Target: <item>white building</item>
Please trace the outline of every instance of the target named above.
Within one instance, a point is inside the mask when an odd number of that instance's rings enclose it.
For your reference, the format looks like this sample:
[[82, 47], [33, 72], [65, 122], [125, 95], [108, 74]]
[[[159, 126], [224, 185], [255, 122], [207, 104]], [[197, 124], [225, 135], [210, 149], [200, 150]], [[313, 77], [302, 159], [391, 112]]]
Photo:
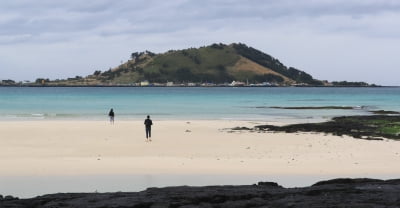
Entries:
[[140, 82], [140, 86], [149, 86], [150, 85], [149, 81], [145, 80], [145, 81]]

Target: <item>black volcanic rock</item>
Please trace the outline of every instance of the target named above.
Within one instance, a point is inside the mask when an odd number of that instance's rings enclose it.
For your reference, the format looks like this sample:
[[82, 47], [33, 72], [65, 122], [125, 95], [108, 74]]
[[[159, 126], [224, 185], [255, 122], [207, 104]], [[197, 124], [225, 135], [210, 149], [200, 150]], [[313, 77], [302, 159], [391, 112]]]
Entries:
[[366, 116], [360, 115], [362, 116], [349, 116], [333, 117], [330, 121], [317, 123], [306, 123], [292, 124], [283, 126], [265, 125], [261, 125], [255, 126], [256, 130], [291, 133], [298, 132], [309, 132], [330, 133], [334, 135], [340, 136], [345, 135], [351, 136], [355, 138], [371, 140], [383, 140], [383, 138], [399, 140], [400, 138], [400, 115], [372, 115]]
[[328, 185], [333, 184], [361, 184], [366, 183], [383, 182], [383, 180], [375, 179], [370, 179], [366, 178], [356, 179], [344, 178], [340, 178], [338, 179], [334, 179], [326, 181], [321, 181], [314, 184], [313, 187], [318, 186]]
[[375, 111], [369, 111], [372, 113], [378, 115], [395, 115], [400, 114], [400, 112], [394, 111], [381, 110], [377, 110]]
[[175, 208], [202, 207], [207, 208], [211, 207], [226, 208], [270, 207], [295, 208], [332, 207], [349, 207], [353, 208], [376, 207], [400, 207], [400, 180], [349, 179], [336, 179], [328, 181], [319, 182], [312, 186], [301, 188], [285, 188], [281, 187], [275, 183], [265, 182], [259, 182], [260, 185], [228, 186], [191, 187], [185, 186], [161, 188], [150, 188], [144, 191], [140, 192], [125, 193], [121, 192], [113, 193], [77, 193], [53, 194], [27, 199], [0, 200], [0, 208], [48, 208], [52, 207], [63, 208], [76, 208], [80, 207], [91, 208], [103, 208], [107, 207], [130, 208]]

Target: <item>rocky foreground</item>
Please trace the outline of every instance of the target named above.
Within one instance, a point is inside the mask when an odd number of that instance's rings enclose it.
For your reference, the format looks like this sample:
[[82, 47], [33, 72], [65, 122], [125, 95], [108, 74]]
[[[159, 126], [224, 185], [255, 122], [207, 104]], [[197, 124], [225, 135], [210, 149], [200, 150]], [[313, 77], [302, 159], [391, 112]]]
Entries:
[[376, 208], [383, 207], [400, 207], [400, 179], [392, 180], [358, 179], [335, 179], [333, 180], [319, 182], [309, 187], [297, 188], [284, 188], [275, 183], [267, 182], [261, 182], [256, 185], [234, 186], [222, 186], [190, 187], [184, 186], [178, 187], [156, 188], [150, 188], [144, 191], [128, 193], [121, 192], [113, 193], [76, 193], [54, 194], [41, 196], [29, 199], [18, 199], [10, 196], [4, 197], [0, 196], [0, 208], [75, 208], [79, 207], [96, 208], [104, 208], [108, 207], [123, 208], [171, 208], [186, 207], [222, 208], [277, 207], [305, 208], [320, 207], [346, 207], [359, 208], [372, 207]]

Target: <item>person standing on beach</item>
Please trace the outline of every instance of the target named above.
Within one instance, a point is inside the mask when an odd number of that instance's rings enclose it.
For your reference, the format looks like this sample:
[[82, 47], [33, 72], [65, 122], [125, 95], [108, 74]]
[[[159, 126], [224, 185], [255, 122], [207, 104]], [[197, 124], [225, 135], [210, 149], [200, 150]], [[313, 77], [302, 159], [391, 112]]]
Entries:
[[111, 107], [111, 109], [108, 115], [109, 115], [111, 125], [112, 124], [114, 124], [114, 119], [115, 115], [113, 110]]
[[153, 125], [152, 120], [151, 120], [149, 115], [148, 115], [144, 122], [146, 134], [146, 141], [151, 141], [151, 126]]

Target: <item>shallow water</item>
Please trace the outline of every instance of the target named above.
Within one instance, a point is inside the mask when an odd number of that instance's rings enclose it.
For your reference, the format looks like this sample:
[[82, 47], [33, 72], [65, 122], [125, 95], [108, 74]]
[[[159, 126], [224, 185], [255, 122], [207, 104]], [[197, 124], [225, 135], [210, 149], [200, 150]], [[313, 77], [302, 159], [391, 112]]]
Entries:
[[[156, 87], [143, 88], [133, 87], [128, 88], [114, 87], [102, 87], [68, 88], [64, 87], [38, 88], [0, 87], [0, 120], [94, 120], [107, 119], [107, 115], [110, 108], [114, 108], [117, 120], [133, 120], [142, 119], [149, 114], [155, 119], [231, 119], [277, 121], [298, 121], [321, 120], [327, 119], [333, 116], [346, 115], [358, 115], [369, 114], [368, 110], [387, 110], [400, 111], [400, 88], [391, 87], [373, 88], [301, 88], [289, 87], [281, 88], [277, 87], [255, 88], [178, 88]], [[294, 110], [269, 108], [274, 106], [292, 107], [297, 106], [348, 106], [356, 108], [352, 110]]]

